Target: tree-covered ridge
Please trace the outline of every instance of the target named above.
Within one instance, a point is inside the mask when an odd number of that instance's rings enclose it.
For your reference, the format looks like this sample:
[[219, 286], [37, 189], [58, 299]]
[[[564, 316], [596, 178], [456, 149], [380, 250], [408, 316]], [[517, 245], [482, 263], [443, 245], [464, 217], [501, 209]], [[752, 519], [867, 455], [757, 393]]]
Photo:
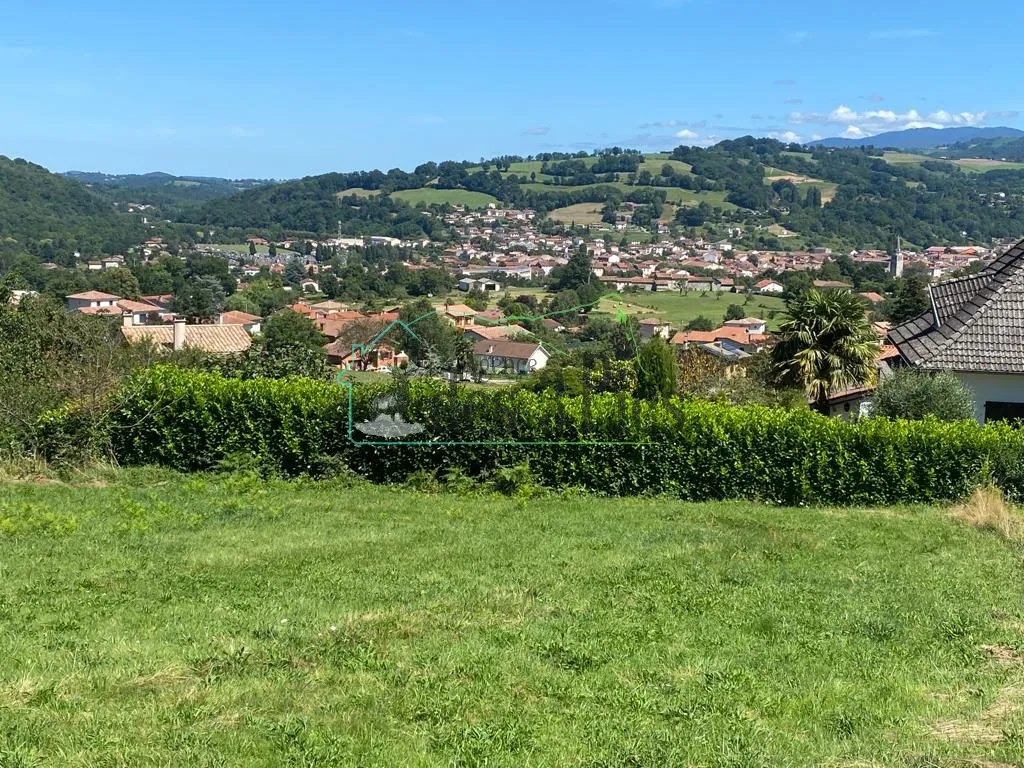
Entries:
[[143, 229], [135, 218], [117, 213], [111, 204], [100, 199], [79, 183], [50, 172], [41, 166], [22, 160], [0, 156], [0, 251], [16, 247], [34, 252], [45, 241], [62, 253], [78, 251], [85, 255], [96, 255], [121, 252], [142, 239]]
[[956, 143], [942, 150], [941, 154], [946, 157], [953, 158], [981, 158], [1014, 162], [1024, 162], [1024, 138], [995, 138]]
[[181, 176], [158, 172], [142, 174], [109, 174], [98, 172], [69, 171], [62, 175], [87, 186], [96, 195], [105, 200], [121, 203], [136, 203], [156, 206], [172, 214], [178, 213], [183, 207], [233, 195], [239, 192], [273, 183], [273, 180], [246, 179], [235, 180], [215, 177]]
[[274, 228], [284, 231], [333, 232], [340, 221], [344, 233], [416, 237], [438, 231], [439, 222], [389, 197], [391, 193], [415, 189], [464, 190], [488, 194], [506, 205], [536, 209], [541, 214], [579, 203], [605, 203], [605, 219], [614, 221], [615, 210], [626, 202], [645, 207], [636, 212], [643, 226], [650, 226], [667, 201], [679, 205], [677, 223], [690, 228], [718, 222], [763, 228], [775, 223], [804, 236], [805, 242], [856, 247], [887, 247], [898, 233], [911, 244], [983, 242], [1018, 235], [1024, 228], [1024, 173], [1015, 171], [965, 172], [954, 164], [935, 159], [905, 164], [890, 163], [875, 149], [815, 149], [745, 136], [709, 148], [679, 147], [669, 155], [652, 156], [618, 148], [592, 153], [548, 154], [531, 157], [505, 156], [488, 161], [424, 163], [411, 172], [398, 170], [327, 174], [243, 192], [230, 198], [213, 201], [194, 213], [197, 225]]

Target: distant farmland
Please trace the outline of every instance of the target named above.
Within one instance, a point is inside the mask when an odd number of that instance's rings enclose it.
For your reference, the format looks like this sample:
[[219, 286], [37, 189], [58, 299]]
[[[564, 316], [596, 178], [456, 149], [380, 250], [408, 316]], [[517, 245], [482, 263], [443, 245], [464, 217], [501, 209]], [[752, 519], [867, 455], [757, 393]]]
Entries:
[[420, 188], [420, 189], [396, 191], [391, 194], [392, 198], [403, 201], [411, 205], [416, 205], [421, 202], [427, 205], [441, 205], [447, 203], [453, 205], [460, 205], [470, 208], [484, 208], [490, 204], [498, 202], [496, 198], [490, 195], [478, 192], [454, 189]]

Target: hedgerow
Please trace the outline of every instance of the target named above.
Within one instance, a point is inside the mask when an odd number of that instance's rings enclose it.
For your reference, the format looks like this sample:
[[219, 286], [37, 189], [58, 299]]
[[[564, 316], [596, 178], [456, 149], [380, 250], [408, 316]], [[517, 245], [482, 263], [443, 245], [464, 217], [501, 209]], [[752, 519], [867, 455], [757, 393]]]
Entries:
[[[453, 468], [478, 477], [528, 462], [538, 481], [550, 487], [575, 487], [612, 495], [667, 494], [689, 500], [758, 499], [783, 504], [889, 504], [961, 499], [982, 481], [994, 480], [1012, 498], [1024, 498], [1024, 475], [1014, 457], [1024, 457], [1024, 437], [1016, 429], [963, 422], [865, 420], [849, 423], [804, 410], [725, 405], [696, 400], [639, 401], [621, 393], [565, 398], [550, 392], [465, 390], [429, 380], [415, 380], [397, 388], [356, 386], [350, 403], [355, 424], [375, 416], [374, 399], [389, 391], [408, 422], [423, 425], [424, 431], [401, 440], [385, 441], [349, 430], [349, 390], [335, 384], [302, 379], [243, 380], [162, 365], [136, 374], [118, 395], [103, 427], [111, 455], [124, 464], [159, 464], [187, 471], [211, 470], [242, 453], [284, 475], [318, 474], [324, 466], [343, 467], [377, 482], [400, 482], [416, 471], [444, 472]], [[51, 454], [64, 455], [86, 431], [95, 442], [96, 424], [86, 424], [74, 407], [49, 413], [39, 425], [43, 443]]]

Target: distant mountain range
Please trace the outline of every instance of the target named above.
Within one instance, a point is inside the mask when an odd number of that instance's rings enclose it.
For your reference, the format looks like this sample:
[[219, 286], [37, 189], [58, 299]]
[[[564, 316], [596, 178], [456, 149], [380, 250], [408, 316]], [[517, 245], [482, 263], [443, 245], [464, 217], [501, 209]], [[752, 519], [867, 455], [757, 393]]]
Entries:
[[870, 146], [903, 150], [921, 150], [980, 140], [1024, 137], [1024, 131], [1008, 127], [979, 128], [975, 127], [955, 127], [946, 129], [920, 128], [888, 132], [860, 139], [830, 138], [810, 143], [810, 146], [819, 146], [833, 148], [853, 148]]

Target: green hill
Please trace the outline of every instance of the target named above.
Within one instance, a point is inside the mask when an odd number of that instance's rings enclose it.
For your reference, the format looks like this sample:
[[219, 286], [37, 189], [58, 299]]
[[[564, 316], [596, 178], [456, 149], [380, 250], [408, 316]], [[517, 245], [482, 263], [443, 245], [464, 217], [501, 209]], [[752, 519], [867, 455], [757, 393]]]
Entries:
[[112, 205], [93, 194], [83, 185], [21, 159], [11, 159], [0, 155], [0, 241], [6, 250], [17, 248], [24, 249], [31, 243], [48, 240], [71, 242], [85, 254], [117, 252], [138, 241], [144, 231], [134, 217], [117, 213]]
[[[582, 211], [580, 224], [593, 225], [629, 213], [634, 225], [650, 229], [669, 215], [682, 229], [721, 232], [738, 226], [748, 233], [752, 247], [887, 247], [898, 234], [911, 245], [976, 243], [1017, 236], [1024, 231], [1024, 171], [1013, 164], [962, 160], [959, 165], [920, 155], [884, 155], [880, 150], [811, 148], [746, 137], [707, 148], [680, 147], [670, 153], [643, 153], [615, 148], [594, 153], [548, 153], [531, 157], [506, 156], [483, 162], [425, 163], [410, 173], [398, 170], [322, 175], [248, 191], [208, 204], [194, 213], [195, 224], [324, 233], [336, 231], [339, 220], [348, 233], [414, 236], [437, 231], [437, 221], [404, 204], [483, 206], [492, 201], [534, 209], [570, 225], [575, 211]], [[781, 241], [770, 233], [780, 225], [798, 236]]]

